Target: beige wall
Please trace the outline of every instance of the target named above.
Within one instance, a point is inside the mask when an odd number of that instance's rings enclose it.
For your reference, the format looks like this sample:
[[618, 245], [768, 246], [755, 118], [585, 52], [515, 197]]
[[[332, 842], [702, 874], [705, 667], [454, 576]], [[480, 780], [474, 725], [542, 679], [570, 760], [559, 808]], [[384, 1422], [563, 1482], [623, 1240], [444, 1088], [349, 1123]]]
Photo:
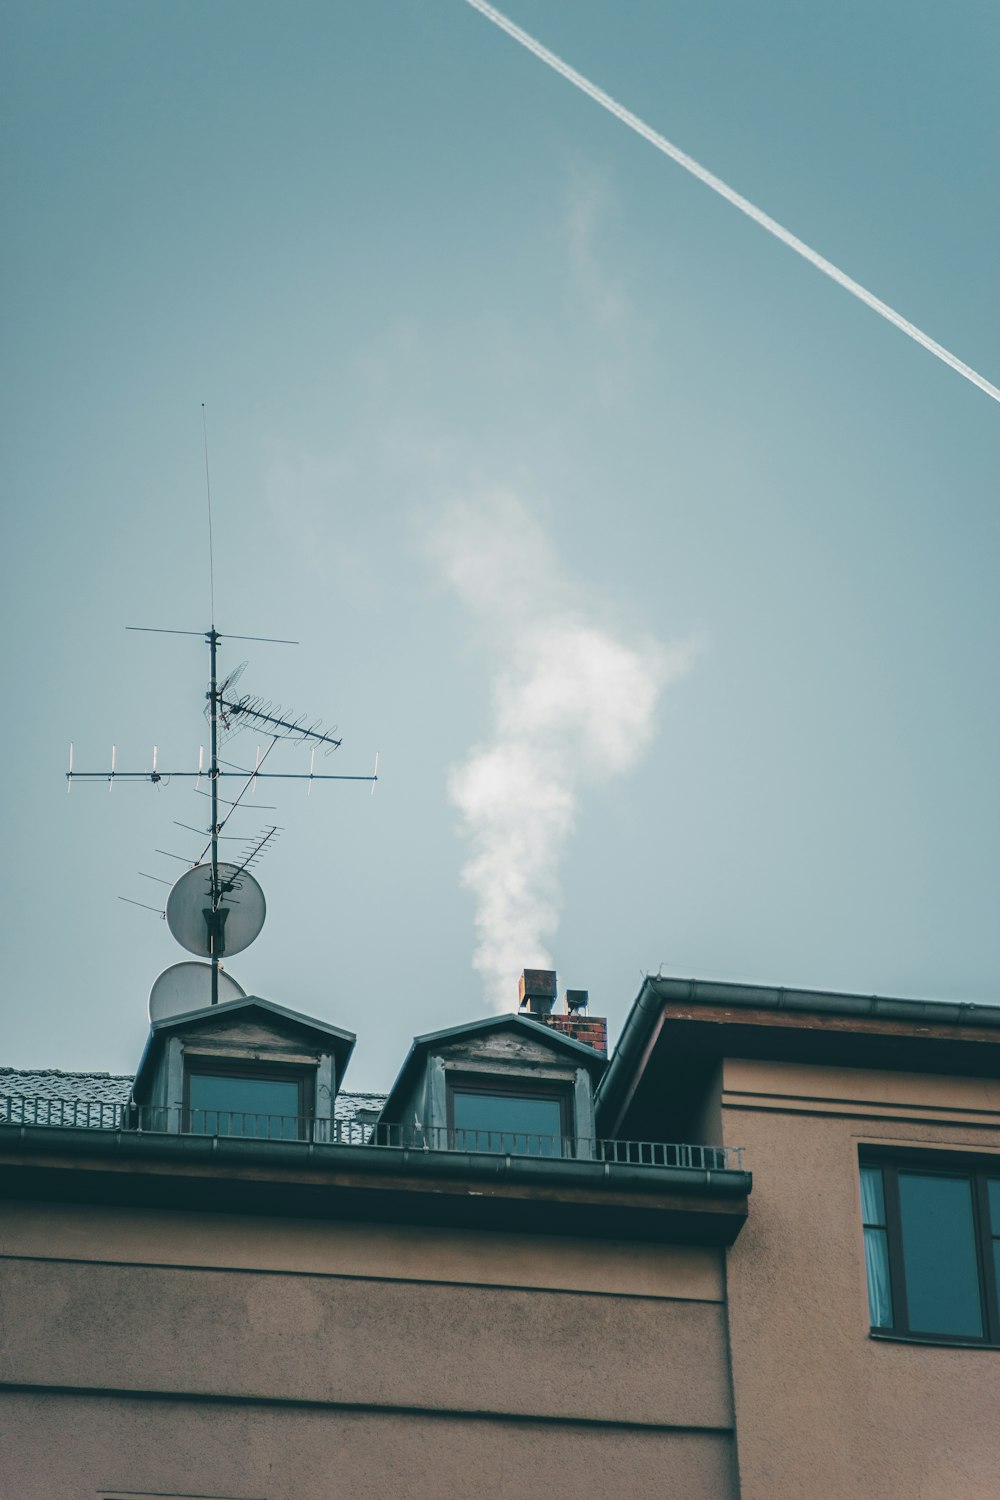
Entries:
[[7, 1387], [7, 1477], [18, 1500], [97, 1495], [105, 1484], [139, 1492], [328, 1500], [328, 1496], [670, 1495], [686, 1500], [725, 1500], [730, 1494], [730, 1410], [719, 1251], [296, 1221], [23, 1204], [5, 1206], [0, 1233], [1, 1380]]
[[498, 1235], [488, 1232], [243, 1215], [7, 1201], [0, 1210], [0, 1255], [262, 1270], [561, 1289], [720, 1302], [724, 1298], [722, 1253], [719, 1249], [523, 1234]]
[[[104, 1398], [9, 1396], [0, 1395], [0, 1422], [6, 1422], [5, 1449], [8, 1476], [17, 1476], [10, 1500], [92, 1500], [105, 1494], [223, 1496], [230, 1500], [438, 1500], [443, 1497], [566, 1500], [594, 1497], [621, 1500], [725, 1500], [733, 1494], [727, 1444], [716, 1435], [526, 1422], [248, 1406], [219, 1409], [159, 1400], [125, 1401]], [[43, 1476], [37, 1454], [46, 1453]]]
[[1000, 1089], [997, 1082], [730, 1060], [724, 1070], [723, 1121], [726, 1142], [745, 1145], [755, 1178], [749, 1221], [728, 1255], [727, 1278], [739, 1472], [742, 1500], [997, 1500], [1000, 1489], [1000, 1351], [883, 1342], [870, 1339], [857, 1169], [859, 1144], [879, 1141], [1000, 1153]]

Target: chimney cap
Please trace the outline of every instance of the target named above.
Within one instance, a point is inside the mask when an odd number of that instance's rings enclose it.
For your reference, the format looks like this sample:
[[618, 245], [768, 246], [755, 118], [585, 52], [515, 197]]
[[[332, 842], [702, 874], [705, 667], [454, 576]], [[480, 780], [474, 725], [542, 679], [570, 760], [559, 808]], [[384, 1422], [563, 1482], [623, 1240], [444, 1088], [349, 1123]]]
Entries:
[[557, 976], [556, 971], [538, 969], [525, 969], [520, 976], [518, 991], [520, 1007], [539, 1014], [547, 1014], [552, 1010], [557, 994]]
[[589, 991], [580, 989], [567, 989], [565, 999], [567, 1012], [571, 1014], [587, 1009], [589, 1004]]

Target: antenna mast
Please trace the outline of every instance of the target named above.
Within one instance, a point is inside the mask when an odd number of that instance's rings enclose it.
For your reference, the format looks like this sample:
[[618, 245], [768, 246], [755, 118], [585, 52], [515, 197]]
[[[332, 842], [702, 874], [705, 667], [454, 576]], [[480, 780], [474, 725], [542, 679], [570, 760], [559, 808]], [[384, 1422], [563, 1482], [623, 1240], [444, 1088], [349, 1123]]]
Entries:
[[[201, 637], [209, 647], [209, 685], [206, 695], [210, 734], [208, 777], [211, 809], [207, 846], [193, 862], [175, 855], [193, 868], [172, 885], [171, 898], [191, 878], [193, 869], [204, 868], [208, 885], [196, 883], [195, 898], [200, 915], [195, 917], [193, 934], [189, 910], [184, 917], [182, 945], [210, 958], [211, 1005], [220, 1003], [220, 967], [227, 952], [238, 951], [259, 932], [241, 941], [226, 940], [227, 919], [234, 914], [235, 926], [240, 927], [239, 901], [231, 899], [242, 883], [251, 908], [255, 890], [263, 924], [263, 894], [247, 870], [279, 831], [275, 825], [266, 830], [239, 865], [220, 862], [219, 843], [230, 817], [252, 803], [241, 804], [245, 793], [256, 787], [257, 779], [306, 780], [310, 793], [315, 780], [340, 780], [370, 783], [373, 792], [378, 779], [378, 755], [372, 775], [315, 773], [315, 748], [322, 745], [327, 755], [340, 746], [341, 740], [304, 715], [298, 717], [268, 700], [247, 695], [228, 696], [243, 667], [238, 667], [219, 683], [218, 646], [222, 639], [263, 641], [269, 643], [295, 645], [296, 641], [245, 635], [224, 635], [216, 629], [214, 601], [214, 558], [207, 422], [202, 402], [209, 553], [211, 624], [207, 632], [128, 625], [130, 631]], [[154, 746], [151, 771], [118, 770], [116, 746], [112, 748], [110, 771], [75, 771], [71, 743], [67, 792], [75, 781], [106, 782], [112, 791], [115, 781], [147, 781], [156, 786], [174, 779], [195, 781], [195, 789], [205, 773], [200, 752], [197, 770], [158, 771], [156, 750]], [[219, 762], [220, 729], [227, 734], [252, 728], [272, 740], [263, 756], [257, 751], [252, 769]], [[309, 742], [312, 749], [309, 772], [263, 771], [261, 767], [279, 741]], [[220, 816], [220, 780], [227, 775], [241, 777], [244, 785]], [[177, 936], [168, 898], [167, 909], [161, 912]]]
[[210, 925], [211, 972], [211, 1005], [218, 1004], [219, 965], [220, 957], [218, 843], [220, 829], [218, 811], [218, 716], [217, 655], [218, 635], [214, 623], [214, 584], [213, 580], [213, 622], [209, 632], [210, 666], [209, 704], [210, 708], [210, 750], [211, 828], [211, 873], [212, 913]]
[[[310, 792], [315, 781], [335, 780], [368, 783], [373, 791], [379, 779], [377, 753], [372, 774], [317, 773], [314, 769], [315, 747], [322, 746], [328, 754], [340, 746], [340, 738], [321, 727], [321, 722], [248, 694], [234, 699], [227, 695], [241, 668], [219, 681], [218, 648], [220, 640], [248, 640], [294, 645], [294, 640], [223, 634], [213, 625], [206, 632], [127, 625], [129, 631], [201, 637], [209, 647], [210, 679], [206, 696], [210, 731], [208, 778], [211, 811], [207, 845], [195, 859], [170, 854], [193, 869], [201, 867], [207, 854], [209, 879], [205, 893], [201, 949], [211, 961], [211, 1004], [219, 1004], [219, 971], [227, 952], [239, 951], [226, 941], [226, 922], [232, 910], [231, 899], [250, 862], [257, 858], [278, 832], [277, 826], [269, 827], [238, 866], [220, 861], [219, 844], [229, 820], [236, 812], [262, 805], [242, 801], [258, 780], [294, 780], [307, 782]], [[110, 791], [116, 781], [147, 782], [155, 786], [177, 780], [197, 783], [207, 774], [200, 754], [197, 770], [159, 770], [155, 746], [150, 770], [119, 769], [114, 746], [109, 771], [81, 771], [74, 768], [72, 744], [66, 782], [68, 791], [76, 781], [107, 783]], [[258, 752], [251, 767], [219, 760], [220, 731], [233, 732], [246, 728], [266, 734], [272, 741], [262, 755]], [[306, 742], [314, 748], [308, 772], [262, 770], [274, 747], [281, 741]], [[220, 797], [220, 782], [227, 777], [239, 778], [243, 784], [231, 801]]]
[[218, 1005], [220, 960], [218, 850], [219, 822], [218, 811], [218, 732], [217, 654], [218, 636], [215, 626], [214, 581], [214, 551], [206, 406], [202, 401], [203, 437], [205, 468], [209, 553], [211, 627], [209, 632], [210, 666], [209, 706], [210, 710], [210, 755], [211, 837], [210, 847], [212, 907], [209, 923], [209, 942], [211, 957], [211, 1005]]

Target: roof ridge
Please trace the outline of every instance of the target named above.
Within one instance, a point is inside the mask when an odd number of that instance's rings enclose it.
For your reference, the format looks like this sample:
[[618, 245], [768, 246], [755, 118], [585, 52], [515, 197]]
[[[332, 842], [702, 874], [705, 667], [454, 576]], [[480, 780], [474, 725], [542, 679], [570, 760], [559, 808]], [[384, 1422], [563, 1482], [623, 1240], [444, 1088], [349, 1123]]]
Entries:
[[70, 1078], [104, 1078], [118, 1080], [132, 1079], [134, 1075], [130, 1073], [114, 1073], [104, 1070], [69, 1070], [37, 1067], [21, 1068], [0, 1065], [0, 1075], [61, 1077]]

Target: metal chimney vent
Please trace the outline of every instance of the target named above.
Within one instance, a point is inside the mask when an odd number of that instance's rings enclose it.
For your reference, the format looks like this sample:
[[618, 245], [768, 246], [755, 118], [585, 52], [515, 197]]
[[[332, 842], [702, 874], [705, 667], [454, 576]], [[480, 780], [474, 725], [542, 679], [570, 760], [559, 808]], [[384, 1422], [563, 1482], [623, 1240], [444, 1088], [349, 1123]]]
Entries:
[[557, 996], [557, 976], [556, 971], [524, 969], [519, 981], [519, 1007], [534, 1015], [548, 1015], [552, 1010]]

